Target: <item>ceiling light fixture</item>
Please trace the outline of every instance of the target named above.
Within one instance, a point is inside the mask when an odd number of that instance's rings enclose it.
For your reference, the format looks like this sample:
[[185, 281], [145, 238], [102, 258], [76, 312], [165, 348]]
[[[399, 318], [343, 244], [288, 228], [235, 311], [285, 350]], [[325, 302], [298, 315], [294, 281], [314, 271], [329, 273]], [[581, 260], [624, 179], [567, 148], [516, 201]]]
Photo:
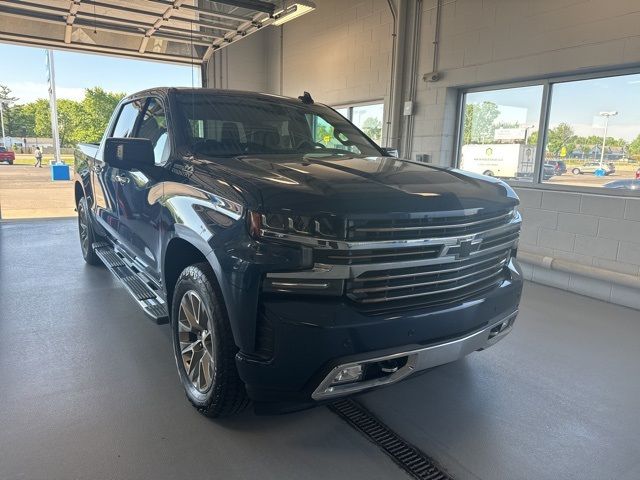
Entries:
[[299, 17], [309, 12], [313, 11], [316, 7], [315, 3], [309, 0], [297, 0], [291, 3], [285, 2], [283, 10], [274, 14], [274, 19], [273, 25], [279, 26], [289, 21]]

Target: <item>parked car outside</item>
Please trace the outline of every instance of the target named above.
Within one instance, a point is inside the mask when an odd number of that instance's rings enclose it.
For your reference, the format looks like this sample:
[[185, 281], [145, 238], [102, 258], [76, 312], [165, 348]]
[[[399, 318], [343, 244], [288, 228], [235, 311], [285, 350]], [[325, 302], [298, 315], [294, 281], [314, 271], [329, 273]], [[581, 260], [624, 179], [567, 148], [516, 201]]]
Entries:
[[640, 168], [638, 168], [635, 173], [635, 177], [636, 179], [640, 179]]
[[617, 189], [636, 190], [640, 190], [640, 179], [624, 179], [622, 180], [618, 180], [607, 183], [602, 186], [606, 188]]
[[567, 169], [565, 161], [561, 160], [548, 160], [546, 163], [554, 168], [554, 175], [560, 176], [561, 175], [567, 172]]
[[555, 172], [556, 172], [555, 166], [548, 163], [543, 164], [543, 180], [548, 180], [556, 174]]
[[11, 150], [9, 150], [4, 147], [0, 147], [0, 163], [7, 163], [10, 165], [14, 164], [15, 158], [15, 153]]
[[598, 162], [589, 162], [579, 166], [575, 167], [571, 170], [574, 175], [589, 174], [594, 174], [598, 169], [603, 169], [606, 175], [610, 175], [616, 172], [615, 166], [613, 163], [609, 163], [601, 164]]

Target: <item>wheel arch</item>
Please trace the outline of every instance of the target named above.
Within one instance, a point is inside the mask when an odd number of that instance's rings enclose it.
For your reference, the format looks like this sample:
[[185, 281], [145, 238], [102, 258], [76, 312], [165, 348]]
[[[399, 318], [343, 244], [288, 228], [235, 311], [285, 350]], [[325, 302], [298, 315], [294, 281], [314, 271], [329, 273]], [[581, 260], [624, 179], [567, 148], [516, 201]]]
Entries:
[[75, 204], [76, 206], [77, 207], [81, 199], [85, 194], [84, 188], [81, 183], [80, 181], [76, 181], [74, 187]]

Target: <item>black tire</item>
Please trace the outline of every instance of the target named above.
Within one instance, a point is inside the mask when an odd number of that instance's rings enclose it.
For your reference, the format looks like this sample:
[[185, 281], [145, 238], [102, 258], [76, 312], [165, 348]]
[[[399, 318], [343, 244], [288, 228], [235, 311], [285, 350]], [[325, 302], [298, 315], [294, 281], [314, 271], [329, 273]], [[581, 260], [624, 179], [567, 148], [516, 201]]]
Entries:
[[489, 170], [488, 170], [484, 172], [483, 171], [483, 175], [491, 177], [494, 177], [494, 175], [493, 171]]
[[574, 168], [572, 171], [572, 172], [574, 175], [578, 175], [582, 173], [580, 169], [578, 168]]
[[77, 207], [78, 215], [78, 225], [81, 249], [83, 257], [86, 263], [96, 266], [102, 265], [100, 258], [95, 253], [92, 246], [96, 241], [96, 237], [93, 228], [93, 226], [88, 204], [84, 195], [80, 200]]
[[[235, 359], [238, 349], [234, 341], [228, 317], [221, 293], [212, 269], [208, 263], [198, 263], [190, 266], [183, 270], [178, 279], [174, 290], [171, 313], [172, 342], [177, 369], [188, 399], [197, 410], [204, 415], [214, 418], [227, 417], [238, 413], [245, 409], [249, 402], [245, 386], [238, 374]], [[182, 325], [184, 336], [184, 319], [180, 323], [181, 301], [194, 293], [197, 295], [206, 314], [210, 353], [211, 362], [210, 385], [204, 390], [197, 388], [187, 373], [185, 362], [191, 362], [195, 357], [194, 348], [190, 360], [183, 360], [180, 335]], [[200, 350], [204, 351], [204, 339]], [[200, 319], [200, 310], [197, 315]]]

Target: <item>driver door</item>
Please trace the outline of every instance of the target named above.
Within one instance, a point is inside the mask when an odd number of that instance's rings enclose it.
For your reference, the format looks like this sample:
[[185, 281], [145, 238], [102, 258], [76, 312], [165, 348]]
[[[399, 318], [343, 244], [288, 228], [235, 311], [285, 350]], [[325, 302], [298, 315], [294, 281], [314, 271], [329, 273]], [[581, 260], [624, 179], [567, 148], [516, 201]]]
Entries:
[[165, 169], [161, 167], [167, 162], [171, 151], [164, 104], [161, 99], [154, 97], [149, 97], [145, 103], [144, 111], [135, 131], [135, 137], [149, 139], [154, 147], [155, 168], [140, 170], [121, 171], [122, 182], [118, 190], [119, 221], [118, 225], [119, 237], [123, 240], [123, 245], [131, 256], [135, 257], [148, 276], [159, 281], [160, 263], [159, 264], [160, 247], [161, 205], [157, 202], [149, 203], [149, 190], [163, 180]]
[[[122, 178], [122, 171], [107, 164], [103, 161], [103, 149], [102, 145], [91, 170], [91, 179], [93, 186], [94, 197], [93, 207], [95, 216], [101, 228], [114, 238], [118, 238], [119, 224], [119, 217], [118, 192], [121, 186]], [[116, 120], [106, 137], [126, 138], [133, 137], [136, 127], [141, 115], [144, 104], [141, 100], [133, 100], [121, 106]]]

